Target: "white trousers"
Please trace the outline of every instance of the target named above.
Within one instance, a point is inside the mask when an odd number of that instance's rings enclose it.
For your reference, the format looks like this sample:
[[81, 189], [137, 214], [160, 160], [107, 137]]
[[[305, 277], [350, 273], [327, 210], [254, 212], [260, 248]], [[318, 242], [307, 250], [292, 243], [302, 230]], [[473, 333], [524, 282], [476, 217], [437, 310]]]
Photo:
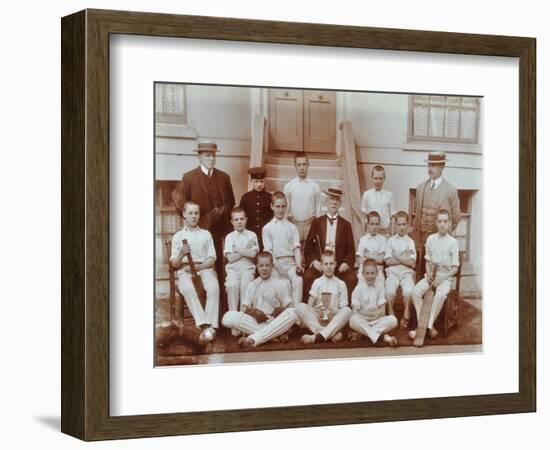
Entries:
[[269, 341], [289, 331], [296, 322], [297, 318], [294, 308], [287, 308], [280, 314], [267, 322], [259, 323], [251, 316], [243, 312], [237, 311], [229, 311], [225, 313], [222, 319], [222, 325], [228, 328], [234, 329], [248, 335], [248, 337], [254, 341], [254, 347]]
[[296, 268], [297, 266], [293, 257], [276, 258], [276, 263], [283, 273], [282, 277], [277, 270], [272, 271], [274, 275], [280, 278], [286, 278], [289, 282], [293, 307], [297, 307], [302, 301], [303, 289], [303, 278], [296, 274]]
[[374, 320], [369, 320], [363, 315], [359, 313], [353, 313], [349, 321], [349, 325], [351, 329], [369, 338], [374, 343], [376, 343], [379, 337], [397, 327], [398, 323], [397, 318], [393, 315], [386, 315]]
[[330, 339], [339, 331], [348, 324], [351, 316], [351, 309], [347, 306], [340, 309], [326, 326], [321, 325], [317, 311], [311, 306], [305, 303], [300, 303], [296, 309], [296, 313], [300, 322], [302, 327], [308, 328], [315, 334], [320, 334], [326, 340]]
[[255, 270], [255, 266], [247, 267], [236, 267], [228, 264], [226, 267], [226, 275], [225, 286], [227, 295], [228, 307], [229, 311], [235, 311], [239, 310], [239, 305], [244, 297], [247, 288], [250, 282], [254, 280]]
[[386, 300], [393, 305], [398, 287], [401, 286], [402, 295], [404, 304], [407, 309], [411, 299], [412, 292], [415, 286], [413, 275], [412, 273], [407, 273], [400, 276], [390, 272], [387, 275], [385, 282], [385, 286]]
[[219, 305], [219, 289], [218, 280], [214, 270], [210, 268], [204, 269], [198, 272], [203, 284], [207, 296], [206, 303], [206, 307], [203, 309], [196, 292], [191, 279], [191, 274], [182, 270], [178, 272], [178, 286], [179, 290], [184, 297], [186, 303], [194, 319], [196, 326], [199, 327], [202, 325], [210, 325], [215, 328], [218, 328]]
[[[428, 328], [431, 329], [440, 312], [447, 297], [454, 284], [455, 283], [448, 279], [444, 281], [437, 287], [435, 292], [428, 322]], [[429, 289], [429, 284], [425, 277], [416, 284], [413, 290], [412, 297], [417, 316], [418, 319], [424, 302], [423, 297]]]

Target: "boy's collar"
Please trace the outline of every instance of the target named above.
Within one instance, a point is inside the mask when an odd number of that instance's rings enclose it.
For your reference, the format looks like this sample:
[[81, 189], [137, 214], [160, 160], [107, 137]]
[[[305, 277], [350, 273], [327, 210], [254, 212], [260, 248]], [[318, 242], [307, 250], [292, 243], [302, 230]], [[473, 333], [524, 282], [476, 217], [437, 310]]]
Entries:
[[192, 227], [185, 223], [183, 229], [189, 231], [194, 231], [199, 229], [199, 226], [198, 225], [194, 227]]

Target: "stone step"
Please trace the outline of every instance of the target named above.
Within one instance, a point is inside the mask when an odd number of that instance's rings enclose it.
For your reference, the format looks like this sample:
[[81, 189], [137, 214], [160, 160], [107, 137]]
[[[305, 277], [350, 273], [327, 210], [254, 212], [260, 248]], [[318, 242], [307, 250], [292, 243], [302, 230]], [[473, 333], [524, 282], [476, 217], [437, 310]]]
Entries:
[[[268, 154], [266, 158], [265, 164], [269, 164], [287, 166], [294, 167], [294, 160], [293, 155], [285, 156]], [[330, 157], [324, 158], [309, 158], [310, 165], [310, 169], [314, 167], [334, 167], [338, 165], [335, 154]]]
[[[309, 177], [315, 180], [330, 179], [342, 179], [343, 175], [343, 168], [335, 165], [334, 161], [332, 166], [310, 166], [308, 173]], [[267, 174], [270, 178], [280, 178], [291, 179], [297, 176], [293, 165], [271, 164], [266, 164]]]
[[[292, 178], [278, 178], [266, 177], [266, 189], [270, 192], [283, 191], [284, 185]], [[343, 179], [325, 179], [321, 180], [315, 179], [315, 180], [319, 185], [322, 190], [330, 188], [343, 189]]]

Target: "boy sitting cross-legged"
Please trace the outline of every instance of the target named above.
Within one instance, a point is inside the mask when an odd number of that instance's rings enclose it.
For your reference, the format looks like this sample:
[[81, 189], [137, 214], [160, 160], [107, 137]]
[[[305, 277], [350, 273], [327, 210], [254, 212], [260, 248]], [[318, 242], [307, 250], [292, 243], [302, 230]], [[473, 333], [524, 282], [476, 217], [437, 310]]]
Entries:
[[307, 345], [331, 339], [334, 343], [343, 340], [341, 330], [348, 322], [351, 316], [351, 311], [348, 305], [347, 287], [344, 282], [334, 275], [336, 263], [335, 256], [332, 251], [324, 251], [321, 256], [321, 267], [323, 275], [314, 281], [309, 294], [308, 303], [300, 303], [295, 310], [302, 327], [309, 327], [313, 334], [304, 334], [301, 339], [302, 343]]
[[375, 344], [382, 334], [384, 342], [390, 346], [394, 347], [398, 345], [397, 338], [389, 335], [388, 332], [396, 327], [398, 323], [395, 315], [385, 315], [385, 306], [386, 302], [383, 285], [376, 281], [378, 272], [377, 263], [374, 259], [368, 259], [363, 262], [362, 269], [363, 275], [365, 282], [359, 283], [352, 293], [352, 315], [349, 322], [349, 326], [353, 330], [349, 336], [351, 341], [359, 340], [362, 335], [366, 336]]
[[287, 333], [297, 321], [297, 317], [293, 308], [287, 308], [292, 303], [287, 283], [282, 279], [272, 276], [273, 266], [273, 258], [271, 253], [263, 251], [257, 255], [257, 269], [260, 276], [249, 284], [244, 297], [241, 301], [240, 311], [229, 311], [222, 317], [222, 324], [226, 327], [246, 335], [238, 340], [241, 347], [255, 347], [276, 338], [285, 343], [288, 339]]

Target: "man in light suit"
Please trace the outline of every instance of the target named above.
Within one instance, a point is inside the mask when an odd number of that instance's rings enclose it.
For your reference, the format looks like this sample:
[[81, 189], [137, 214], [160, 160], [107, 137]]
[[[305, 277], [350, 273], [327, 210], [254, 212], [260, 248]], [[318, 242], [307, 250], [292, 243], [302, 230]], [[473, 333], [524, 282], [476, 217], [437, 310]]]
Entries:
[[414, 223], [414, 231], [416, 243], [421, 249], [423, 254], [424, 246], [429, 235], [437, 233], [436, 217], [439, 210], [444, 209], [451, 212], [451, 231], [455, 230], [461, 218], [460, 204], [457, 189], [451, 184], [441, 177], [447, 161], [445, 152], [430, 152], [427, 161], [429, 179], [419, 184], [416, 190], [416, 215]]
[[200, 211], [199, 227], [208, 230], [212, 236], [216, 253], [216, 269], [219, 279], [223, 279], [223, 257], [222, 240], [232, 229], [230, 222], [230, 213], [235, 204], [235, 200], [229, 174], [215, 168], [216, 160], [216, 155], [219, 151], [216, 142], [199, 142], [195, 150], [198, 154], [199, 166], [183, 175], [182, 179], [172, 193], [172, 197], [175, 207], [180, 213], [185, 202], [191, 201], [199, 205]]

